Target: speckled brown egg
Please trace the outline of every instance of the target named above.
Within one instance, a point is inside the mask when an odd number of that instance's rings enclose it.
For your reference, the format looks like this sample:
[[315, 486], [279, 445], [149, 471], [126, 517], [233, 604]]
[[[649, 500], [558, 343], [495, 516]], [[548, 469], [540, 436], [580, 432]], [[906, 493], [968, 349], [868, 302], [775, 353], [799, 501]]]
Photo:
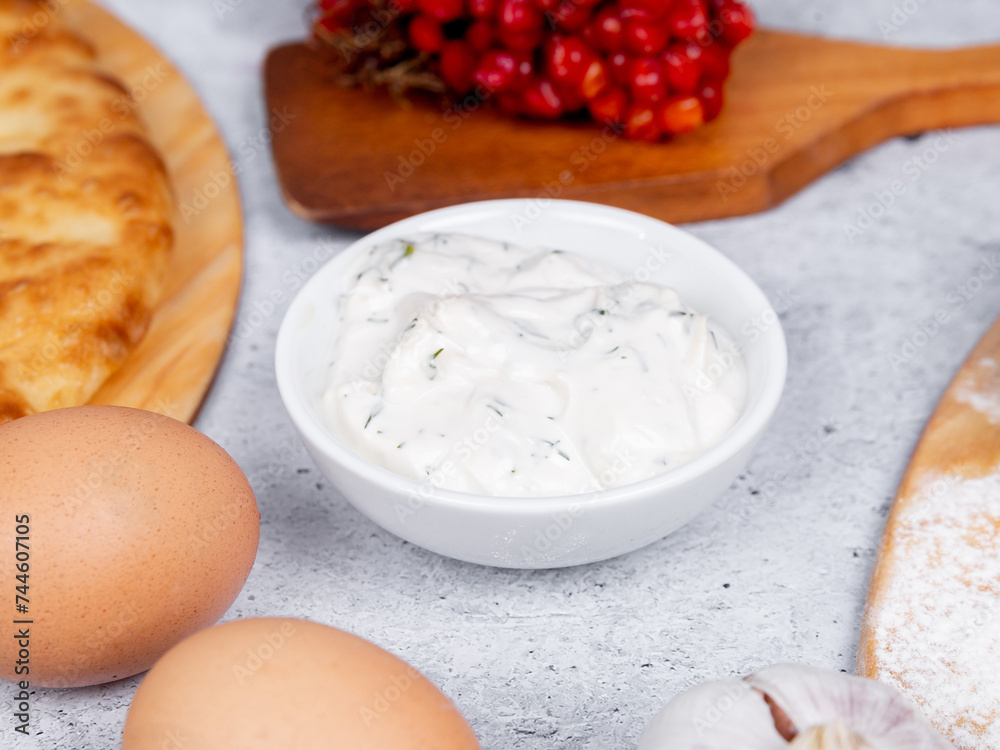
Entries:
[[[0, 426], [0, 577], [8, 586], [2, 609], [5, 621], [26, 620], [27, 646], [12, 638], [0, 638], [0, 676], [9, 680], [28, 680], [32, 686], [72, 687], [97, 684], [130, 676], [148, 669], [169, 648], [191, 634], [216, 622], [237, 597], [252, 567], [258, 545], [260, 516], [249, 482], [233, 459], [213, 441], [182, 422], [151, 412], [115, 406], [81, 406], [36, 414]], [[15, 580], [25, 586], [23, 600], [15, 599]], [[16, 672], [17, 662], [26, 661], [27, 672]]]
[[341, 750], [480, 750], [475, 735], [451, 701], [412, 666], [364, 639], [325, 625], [299, 619], [263, 618], [228, 622], [196, 634], [170, 650], [142, 680], [125, 722], [122, 750], [158, 750], [164, 747], [181, 747], [185, 750], [218, 750], [223, 747], [244, 750]]

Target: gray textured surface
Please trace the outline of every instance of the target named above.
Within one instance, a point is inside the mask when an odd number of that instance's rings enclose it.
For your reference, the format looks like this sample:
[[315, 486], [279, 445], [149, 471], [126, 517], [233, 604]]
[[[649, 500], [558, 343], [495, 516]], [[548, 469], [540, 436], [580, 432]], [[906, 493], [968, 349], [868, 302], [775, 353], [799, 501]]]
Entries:
[[[749, 470], [714, 507], [678, 533], [641, 551], [605, 563], [554, 572], [504, 572], [455, 562], [408, 545], [368, 522], [331, 489], [299, 447], [276, 393], [271, 358], [281, 309], [235, 340], [196, 426], [228, 449], [252, 479], [263, 516], [260, 552], [246, 588], [226, 617], [285, 615], [310, 618], [356, 632], [401, 656], [426, 673], [454, 699], [489, 750], [547, 750], [633, 747], [644, 725], [669, 696], [695, 682], [789, 659], [852, 671], [867, 580], [887, 507], [921, 428], [955, 369], [1000, 309], [1000, 278], [958, 308], [951, 297], [972, 275], [982, 258], [1000, 253], [1000, 128], [957, 131], [952, 144], [879, 222], [851, 244], [842, 227], [934, 142], [934, 136], [892, 142], [863, 155], [768, 214], [688, 227], [738, 262], [770, 294], [795, 300], [783, 317], [791, 354], [785, 399]], [[343, 246], [357, 235], [309, 225], [289, 214], [279, 198], [269, 154], [259, 141], [264, 123], [259, 67], [269, 44], [302, 35], [301, 0], [290, 3], [245, 0], [221, 15], [209, 0], [104, 0], [176, 61], [203, 96], [242, 167], [247, 234], [246, 275], [240, 321], [275, 290], [292, 293], [282, 276], [325, 254], [320, 239]], [[46, 733], [35, 741], [14, 740], [4, 716], [0, 747], [115, 748], [137, 678], [88, 690], [38, 692], [34, 725]], [[888, 0], [757, 0], [765, 24], [879, 42], [895, 5]], [[994, 40], [1000, 35], [1000, 7], [989, 1], [907, 0], [917, 11], [890, 37], [893, 43], [942, 45]], [[953, 316], [908, 362], [893, 368], [888, 357], [942, 306]]]

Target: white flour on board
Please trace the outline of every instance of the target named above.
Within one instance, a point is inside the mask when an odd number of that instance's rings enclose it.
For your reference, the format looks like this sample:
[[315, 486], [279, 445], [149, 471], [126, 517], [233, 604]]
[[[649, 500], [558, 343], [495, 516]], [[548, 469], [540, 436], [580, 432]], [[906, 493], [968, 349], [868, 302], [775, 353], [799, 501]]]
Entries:
[[[990, 391], [978, 386], [970, 378], [969, 382], [961, 383], [954, 393], [957, 401], [964, 403], [986, 416], [987, 420], [993, 424], [1000, 424], [1000, 391]], [[992, 380], [997, 380], [996, 373], [999, 366], [994, 358], [984, 357], [978, 363], [978, 367], [992, 375]]]
[[962, 750], [997, 750], [1000, 746], [1000, 470], [989, 476], [975, 480], [943, 475], [926, 482], [916, 497], [911, 498], [897, 520], [895, 569], [891, 571], [875, 630], [879, 679], [895, 686], [919, 706], [935, 726]]

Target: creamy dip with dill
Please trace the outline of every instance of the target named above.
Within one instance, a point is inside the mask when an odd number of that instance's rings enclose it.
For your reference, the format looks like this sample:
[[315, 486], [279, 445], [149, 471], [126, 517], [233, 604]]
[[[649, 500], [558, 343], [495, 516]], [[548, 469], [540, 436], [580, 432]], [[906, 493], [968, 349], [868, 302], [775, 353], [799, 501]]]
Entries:
[[637, 482], [682, 465], [718, 442], [740, 417], [746, 397], [746, 372], [737, 344], [706, 316], [688, 308], [672, 288], [631, 280], [623, 273], [567, 251], [523, 247], [460, 235], [424, 235], [378, 245], [360, 256], [347, 271], [323, 400], [327, 422], [335, 436], [359, 455], [397, 474], [453, 490], [500, 496], [549, 496], [584, 493]]

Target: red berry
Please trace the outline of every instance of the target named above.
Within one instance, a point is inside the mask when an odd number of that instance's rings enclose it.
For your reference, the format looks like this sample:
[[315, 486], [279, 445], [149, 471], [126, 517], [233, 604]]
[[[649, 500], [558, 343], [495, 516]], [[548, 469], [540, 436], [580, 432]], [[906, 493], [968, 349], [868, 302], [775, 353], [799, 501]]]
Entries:
[[546, 74], [561, 85], [568, 86], [576, 86], [580, 84], [591, 61], [595, 59], [594, 55], [579, 38], [554, 35], [549, 38], [543, 50], [543, 56]]
[[628, 104], [625, 92], [618, 88], [611, 88], [588, 102], [588, 109], [592, 118], [598, 123], [611, 124], [618, 124], [624, 121], [625, 113]]
[[672, 0], [619, 0], [618, 5], [621, 11], [623, 18], [642, 18], [652, 20], [658, 20], [663, 18], [670, 10], [673, 4]]
[[323, 16], [316, 22], [328, 31], [334, 31], [340, 28], [345, 28], [349, 26], [351, 21], [357, 12], [358, 6], [355, 0], [326, 0], [319, 5]]
[[676, 5], [667, 18], [667, 24], [672, 35], [679, 38], [696, 41], [709, 37], [709, 23], [707, 14], [703, 5], [696, 1], [685, 0]]
[[731, 2], [723, 5], [719, 11], [719, 17], [722, 23], [721, 39], [733, 46], [747, 38], [756, 28], [756, 19], [750, 7], [740, 2]]
[[626, 49], [631, 52], [638, 55], [654, 55], [663, 50], [667, 43], [669, 36], [666, 26], [649, 20], [638, 18], [630, 18], [624, 21], [622, 38]]
[[440, 71], [441, 77], [447, 87], [452, 91], [459, 94], [465, 94], [472, 87], [477, 58], [470, 45], [460, 41], [449, 41], [444, 44], [440, 54]]
[[707, 81], [702, 83], [697, 93], [703, 107], [705, 121], [710, 122], [718, 117], [723, 106], [723, 98], [722, 84], [717, 82]]
[[675, 43], [670, 45], [661, 56], [664, 66], [669, 88], [673, 92], [688, 94], [696, 91], [701, 76], [701, 67], [699, 63], [693, 60], [685, 54], [684, 45]]
[[408, 34], [411, 45], [417, 50], [422, 52], [435, 53], [441, 50], [445, 41], [441, 24], [431, 17], [423, 15], [417, 15], [412, 18], [409, 25]]
[[585, 108], [587, 101], [578, 86], [564, 86], [557, 83], [553, 82], [556, 92], [562, 101], [564, 114], [574, 113]]
[[460, 18], [464, 11], [464, 0], [417, 0], [417, 4], [420, 12], [436, 20], [441, 23], [445, 23]]
[[497, 30], [497, 37], [502, 46], [514, 51], [523, 51], [527, 52], [536, 50], [542, 43], [544, 32], [543, 27], [538, 27], [525, 31], [513, 31], [507, 27], [501, 25]]
[[614, 84], [618, 86], [627, 88], [630, 84], [633, 64], [634, 60], [625, 54], [620, 52], [612, 55], [609, 60], [609, 65], [611, 77]]
[[528, 84], [521, 94], [521, 104], [520, 111], [527, 116], [544, 119], [556, 119], [564, 113], [564, 104], [562, 99], [551, 82], [545, 79], [536, 79]]
[[592, 43], [596, 49], [607, 52], [617, 52], [623, 49], [623, 22], [620, 14], [612, 5], [600, 9], [586, 28], [590, 33]]
[[473, 74], [474, 81], [481, 85], [489, 91], [502, 92], [513, 90], [517, 72], [517, 61], [511, 52], [493, 50], [484, 54], [480, 60]]
[[582, 30], [588, 23], [592, 15], [592, 7], [578, 3], [573, 0], [560, 0], [555, 10], [548, 13], [547, 18], [551, 25], [565, 31], [574, 32]]
[[609, 81], [609, 76], [607, 65], [601, 60], [595, 57], [591, 61], [586, 70], [580, 85], [580, 91], [585, 99], [590, 100], [602, 93], [608, 87]]
[[664, 132], [670, 135], [677, 135], [695, 130], [703, 124], [705, 120], [702, 102], [696, 96], [685, 96], [683, 97], [672, 97], [664, 102], [657, 111], [657, 123]]
[[480, 53], [484, 52], [490, 48], [494, 39], [494, 33], [493, 28], [489, 22], [482, 20], [477, 20], [470, 25], [465, 34], [465, 39], [472, 49]]
[[649, 105], [658, 103], [666, 97], [667, 90], [662, 61], [652, 58], [640, 58], [633, 63], [630, 77], [629, 88], [633, 101], [638, 104]]
[[393, 13], [397, 15], [411, 14], [418, 11], [418, 0], [389, 0], [388, 9]]
[[501, 30], [516, 33], [523, 33], [542, 28], [543, 22], [542, 12], [535, 6], [531, 0], [501, 0], [498, 21]]
[[468, 0], [468, 5], [469, 13], [473, 18], [480, 19], [485, 19], [492, 20], [495, 16], [498, 3], [497, 0]]
[[624, 127], [626, 137], [633, 140], [658, 141], [663, 134], [657, 122], [654, 110], [650, 107], [642, 105], [632, 105], [625, 110]]
[[701, 64], [703, 78], [722, 81], [728, 78], [730, 70], [729, 58], [732, 51], [716, 42], [702, 47]]
[[513, 85], [517, 88], [523, 88], [533, 78], [535, 73], [534, 56], [531, 52], [514, 51], [512, 55], [515, 61], [515, 65]]

